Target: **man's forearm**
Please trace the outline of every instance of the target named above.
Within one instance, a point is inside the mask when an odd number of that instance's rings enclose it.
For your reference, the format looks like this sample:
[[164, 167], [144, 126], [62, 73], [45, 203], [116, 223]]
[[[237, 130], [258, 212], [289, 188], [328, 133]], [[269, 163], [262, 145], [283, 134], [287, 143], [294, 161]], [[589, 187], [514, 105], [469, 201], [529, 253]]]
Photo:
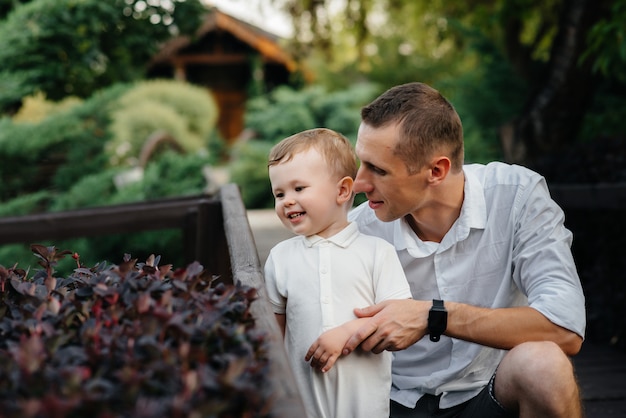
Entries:
[[448, 324], [445, 335], [491, 347], [505, 349], [510, 349], [524, 342], [533, 341], [552, 341], [559, 345], [564, 352], [569, 355], [575, 355], [580, 349], [582, 338], [573, 332], [554, 324], [538, 311], [530, 307], [517, 307], [496, 309], [484, 308], [446, 301], [445, 305], [448, 312]]

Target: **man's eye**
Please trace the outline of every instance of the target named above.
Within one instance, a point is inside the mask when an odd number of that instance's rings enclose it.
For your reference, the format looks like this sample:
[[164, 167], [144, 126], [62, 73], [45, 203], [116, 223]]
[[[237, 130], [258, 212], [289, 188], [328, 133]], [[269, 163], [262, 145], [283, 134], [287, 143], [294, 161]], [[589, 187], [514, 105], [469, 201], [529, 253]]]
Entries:
[[386, 175], [386, 171], [375, 166], [371, 166], [371, 171], [378, 175], [382, 175], [380, 176]]
[[377, 175], [378, 175], [382, 176], [387, 174], [388, 173], [384, 170], [372, 164], [368, 163], [364, 163], [368, 170]]

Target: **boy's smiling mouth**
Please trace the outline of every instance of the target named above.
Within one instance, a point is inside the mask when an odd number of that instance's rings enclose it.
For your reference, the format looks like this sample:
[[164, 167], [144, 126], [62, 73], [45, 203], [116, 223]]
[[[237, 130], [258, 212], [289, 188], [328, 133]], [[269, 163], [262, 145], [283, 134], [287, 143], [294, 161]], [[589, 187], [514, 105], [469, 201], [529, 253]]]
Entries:
[[291, 219], [295, 219], [305, 215], [307, 213], [305, 212], [292, 212], [287, 214], [287, 218]]

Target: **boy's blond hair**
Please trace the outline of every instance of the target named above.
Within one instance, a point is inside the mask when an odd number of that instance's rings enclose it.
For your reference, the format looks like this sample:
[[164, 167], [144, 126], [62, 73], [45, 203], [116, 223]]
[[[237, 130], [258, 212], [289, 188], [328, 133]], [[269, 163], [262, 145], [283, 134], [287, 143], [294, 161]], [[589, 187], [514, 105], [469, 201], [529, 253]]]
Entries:
[[291, 160], [295, 154], [305, 151], [313, 147], [320, 153], [338, 180], [349, 175], [353, 179], [356, 177], [357, 169], [356, 157], [351, 144], [347, 138], [339, 133], [326, 128], [316, 128], [297, 133], [280, 141], [270, 151], [268, 161], [268, 167]]

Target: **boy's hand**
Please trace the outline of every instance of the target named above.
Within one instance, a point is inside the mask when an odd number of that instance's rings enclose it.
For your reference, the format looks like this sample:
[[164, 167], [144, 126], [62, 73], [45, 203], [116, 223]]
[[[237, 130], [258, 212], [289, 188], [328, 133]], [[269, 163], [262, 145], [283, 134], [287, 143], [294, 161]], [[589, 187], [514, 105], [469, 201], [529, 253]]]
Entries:
[[305, 357], [305, 361], [310, 362], [311, 366], [324, 373], [331, 369], [337, 360], [341, 355], [343, 348], [351, 334], [344, 326], [339, 326], [323, 333], [310, 347]]

